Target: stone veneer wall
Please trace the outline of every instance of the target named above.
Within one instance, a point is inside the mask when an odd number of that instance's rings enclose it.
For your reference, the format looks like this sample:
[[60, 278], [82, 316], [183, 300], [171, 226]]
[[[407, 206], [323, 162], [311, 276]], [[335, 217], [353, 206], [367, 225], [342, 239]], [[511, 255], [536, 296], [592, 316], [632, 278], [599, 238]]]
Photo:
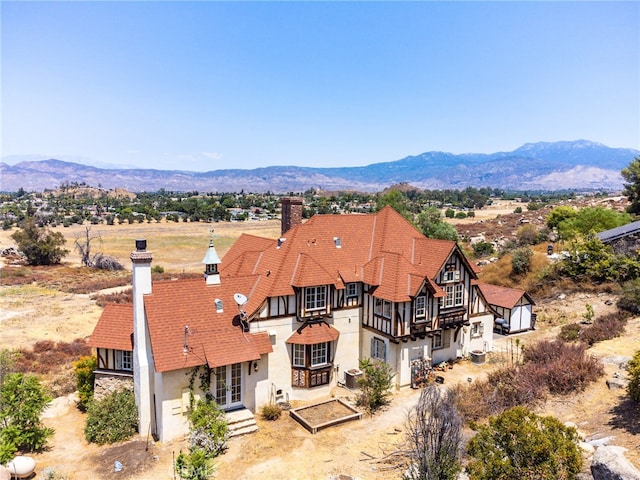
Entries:
[[94, 391], [94, 399], [99, 400], [113, 392], [126, 389], [133, 391], [134, 389], [133, 377], [128, 375], [95, 372]]

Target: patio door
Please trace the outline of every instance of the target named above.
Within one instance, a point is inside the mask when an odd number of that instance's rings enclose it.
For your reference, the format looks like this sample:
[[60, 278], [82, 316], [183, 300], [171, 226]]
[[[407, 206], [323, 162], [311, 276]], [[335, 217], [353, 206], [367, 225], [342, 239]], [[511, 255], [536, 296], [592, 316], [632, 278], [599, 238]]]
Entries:
[[220, 407], [226, 410], [242, 406], [243, 401], [242, 386], [241, 363], [229, 365], [216, 368], [215, 377], [215, 398]]

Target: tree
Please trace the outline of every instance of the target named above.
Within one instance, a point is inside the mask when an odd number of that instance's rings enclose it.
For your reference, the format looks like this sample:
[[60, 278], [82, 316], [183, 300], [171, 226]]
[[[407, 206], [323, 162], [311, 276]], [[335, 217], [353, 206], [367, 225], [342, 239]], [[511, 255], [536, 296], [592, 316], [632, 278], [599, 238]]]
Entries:
[[515, 275], [522, 275], [526, 273], [530, 270], [530, 262], [533, 252], [530, 248], [526, 247], [522, 247], [517, 249], [512, 252], [512, 273]]
[[23, 223], [21, 230], [15, 232], [10, 236], [18, 245], [18, 249], [26, 256], [27, 260], [30, 265], [50, 265], [59, 264], [62, 258], [70, 252], [62, 247], [67, 242], [62, 233], [58, 232], [53, 232], [45, 227], [39, 228], [33, 218], [27, 218]]
[[39, 418], [42, 412], [52, 399], [35, 375], [26, 375], [22, 373], [5, 374], [0, 392], [0, 464], [4, 464], [11, 459], [18, 450], [39, 451], [46, 445], [47, 440], [53, 433], [53, 429], [43, 426]]
[[453, 391], [449, 389], [441, 391], [438, 386], [432, 384], [423, 389], [417, 404], [410, 413], [407, 423], [407, 430], [411, 454], [412, 464], [405, 476], [405, 480], [454, 480], [461, 469], [460, 463], [463, 421], [455, 406]]
[[417, 226], [423, 234], [429, 238], [457, 241], [458, 239], [458, 234], [454, 227], [442, 219], [442, 215], [439, 209], [435, 207], [428, 207], [419, 214], [417, 218]]
[[556, 418], [549, 416], [539, 416], [524, 407], [514, 407], [495, 417], [490, 417], [488, 425], [471, 425], [477, 432], [468, 445], [468, 452], [470, 459], [467, 469], [471, 478], [478, 480], [491, 480], [536, 479], [541, 480], [574, 479], [582, 468], [582, 457], [577, 441], [577, 434], [575, 428], [565, 426]]
[[627, 208], [627, 212], [636, 215], [640, 214], [640, 157], [636, 157], [628, 166], [621, 171], [621, 175], [628, 183], [624, 183], [623, 195], [627, 196], [630, 204]]
[[75, 247], [81, 257], [81, 262], [83, 266], [89, 267], [93, 267], [93, 260], [91, 256], [91, 245], [92, 241], [96, 240], [103, 241], [99, 235], [94, 236], [90, 235], [91, 227], [87, 226], [85, 229], [85, 235], [84, 241], [81, 241], [80, 238], [76, 238], [74, 242]]
[[376, 210], [378, 211], [382, 210], [385, 206], [390, 206], [406, 219], [410, 221], [412, 215], [408, 205], [407, 199], [400, 190], [392, 189], [377, 199], [376, 206]]
[[579, 210], [576, 215], [559, 222], [558, 227], [558, 231], [562, 239], [572, 239], [578, 237], [585, 237], [591, 234], [621, 226], [631, 222], [631, 217], [628, 213], [618, 212], [612, 209], [600, 207], [586, 207]]
[[394, 375], [391, 370], [390, 365], [383, 361], [367, 358], [359, 359], [359, 367], [363, 374], [358, 380], [361, 391], [357, 399], [357, 404], [366, 408], [369, 413], [373, 413], [380, 408], [388, 403]]

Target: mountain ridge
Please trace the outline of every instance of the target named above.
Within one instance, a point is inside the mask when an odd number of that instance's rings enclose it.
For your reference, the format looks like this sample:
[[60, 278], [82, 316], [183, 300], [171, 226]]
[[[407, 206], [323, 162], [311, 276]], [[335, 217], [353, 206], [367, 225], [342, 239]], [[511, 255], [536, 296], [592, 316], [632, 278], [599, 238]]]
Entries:
[[53, 159], [34, 161], [23, 161], [14, 165], [0, 163], [0, 191], [11, 192], [23, 188], [28, 191], [40, 191], [56, 188], [62, 184], [75, 182], [112, 189], [121, 188], [136, 192], [158, 190], [224, 192], [241, 191], [284, 193], [317, 188], [327, 190], [357, 190], [369, 192], [380, 191], [393, 184], [408, 183], [423, 189], [457, 189], [469, 187], [487, 187], [514, 190], [544, 190], [589, 189], [620, 190], [624, 182], [619, 172], [640, 154], [637, 149], [611, 148], [599, 143], [586, 140], [572, 141], [527, 143], [512, 152], [454, 154], [446, 152], [430, 151], [393, 161], [376, 163], [357, 167], [328, 167], [270, 166], [251, 169], [223, 169], [204, 172], [134, 168], [104, 168]]

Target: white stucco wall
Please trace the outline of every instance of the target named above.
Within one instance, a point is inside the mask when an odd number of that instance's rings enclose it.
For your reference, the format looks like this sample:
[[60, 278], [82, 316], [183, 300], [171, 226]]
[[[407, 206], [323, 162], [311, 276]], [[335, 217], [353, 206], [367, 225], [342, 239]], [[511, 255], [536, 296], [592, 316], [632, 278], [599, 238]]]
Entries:
[[[487, 314], [475, 316], [470, 319], [471, 326], [464, 328], [462, 333], [463, 335], [461, 356], [466, 357], [474, 350], [485, 352], [491, 352], [493, 349], [493, 332], [494, 316], [488, 312]], [[481, 336], [472, 336], [473, 324], [480, 322], [483, 326], [483, 331]]]

